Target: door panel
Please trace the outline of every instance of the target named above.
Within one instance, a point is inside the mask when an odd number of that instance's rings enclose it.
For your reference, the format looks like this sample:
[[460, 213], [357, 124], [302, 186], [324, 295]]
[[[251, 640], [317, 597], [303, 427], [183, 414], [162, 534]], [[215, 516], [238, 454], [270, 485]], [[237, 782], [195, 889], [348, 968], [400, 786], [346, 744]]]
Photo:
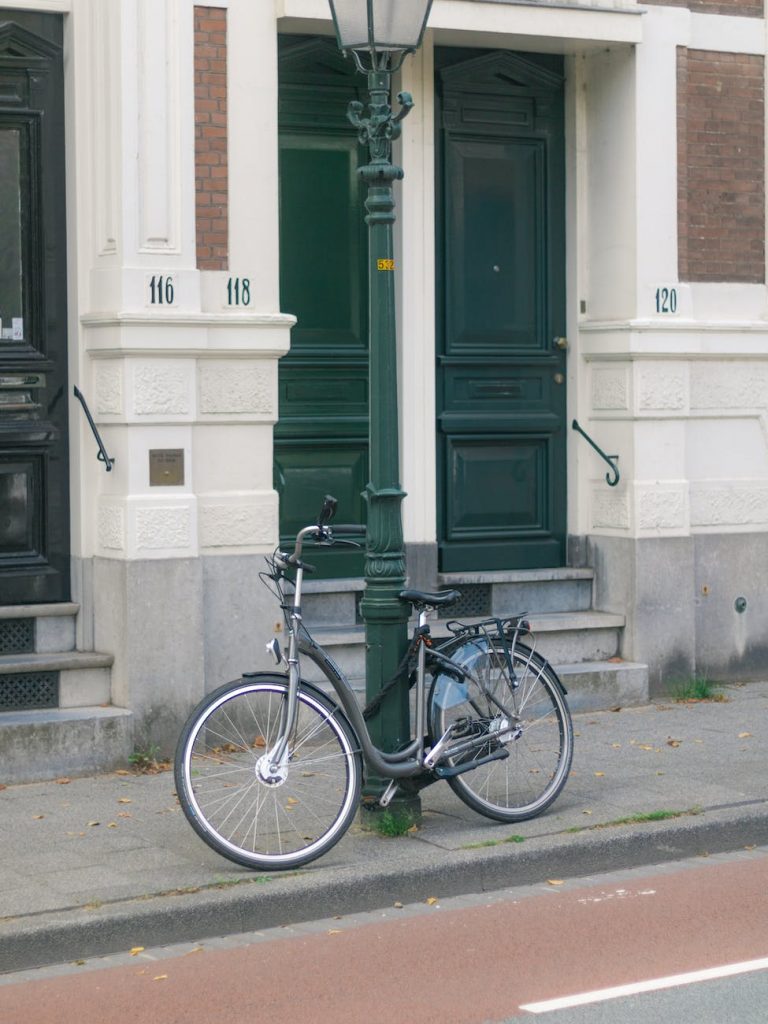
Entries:
[[[360, 84], [350, 63], [344, 60], [331, 40], [283, 37], [280, 42], [280, 265], [281, 309], [297, 316], [289, 354], [281, 360], [279, 375], [279, 421], [275, 434], [275, 485], [279, 494], [281, 543], [290, 545], [298, 529], [315, 519], [325, 493], [333, 493], [339, 501], [339, 521], [363, 523], [366, 515], [362, 494], [368, 478], [368, 367], [367, 248], [362, 189], [356, 172], [363, 159], [355, 134], [345, 117], [348, 102], [356, 97]], [[314, 549], [309, 559], [324, 577], [359, 576], [363, 571], [363, 554], [359, 549]]]
[[437, 52], [439, 105], [438, 130], [438, 414], [440, 566], [443, 571], [544, 567], [563, 564], [565, 542], [565, 355], [553, 341], [564, 333], [564, 196], [561, 59], [453, 50]]
[[62, 17], [9, 11], [0, 25], [0, 237], [3, 243], [0, 249], [0, 604], [61, 601], [69, 598], [69, 513], [67, 438], [66, 311], [66, 266], [63, 121]]

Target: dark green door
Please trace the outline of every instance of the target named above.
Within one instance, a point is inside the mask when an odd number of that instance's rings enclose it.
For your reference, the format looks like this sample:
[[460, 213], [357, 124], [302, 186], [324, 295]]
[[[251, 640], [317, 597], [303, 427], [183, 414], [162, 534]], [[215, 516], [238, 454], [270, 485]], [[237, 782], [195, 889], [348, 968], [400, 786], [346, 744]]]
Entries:
[[[315, 520], [324, 493], [333, 493], [339, 501], [338, 521], [364, 522], [363, 492], [368, 479], [368, 389], [367, 244], [362, 192], [356, 171], [362, 160], [355, 133], [346, 118], [347, 103], [356, 97], [359, 84], [352, 63], [344, 60], [331, 40], [284, 37], [280, 40], [279, 85], [280, 167], [280, 268], [281, 310], [297, 316], [289, 354], [281, 360], [279, 372], [279, 421], [275, 434], [275, 485], [280, 497], [280, 542], [290, 544], [299, 528]], [[314, 550], [309, 560], [318, 566], [323, 577], [362, 576], [364, 556], [355, 549]]]
[[565, 354], [556, 341], [565, 334], [564, 255], [564, 153], [562, 58], [446, 49], [436, 52], [438, 95], [438, 363], [437, 367], [440, 563], [442, 571], [511, 569], [562, 565], [565, 552]]
[[67, 439], [66, 277], [62, 41], [62, 16], [8, 11], [0, 14], [0, 357], [0, 604], [56, 602], [69, 599], [69, 511]]

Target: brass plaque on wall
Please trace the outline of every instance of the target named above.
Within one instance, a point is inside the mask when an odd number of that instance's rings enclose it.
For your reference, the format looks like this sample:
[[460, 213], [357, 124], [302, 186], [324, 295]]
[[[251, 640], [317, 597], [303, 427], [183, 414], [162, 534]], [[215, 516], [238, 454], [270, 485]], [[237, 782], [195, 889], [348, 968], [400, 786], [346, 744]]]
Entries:
[[184, 484], [184, 449], [156, 449], [149, 451], [149, 478], [150, 486], [179, 486]]

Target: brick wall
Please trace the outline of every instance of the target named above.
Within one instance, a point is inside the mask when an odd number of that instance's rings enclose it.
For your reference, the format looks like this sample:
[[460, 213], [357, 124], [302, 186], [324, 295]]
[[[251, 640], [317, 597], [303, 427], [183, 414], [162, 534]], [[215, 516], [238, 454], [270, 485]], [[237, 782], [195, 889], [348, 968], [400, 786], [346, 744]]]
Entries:
[[692, 12], [739, 16], [764, 17], [764, 0], [643, 0], [644, 4], [681, 7], [688, 7]]
[[681, 281], [721, 281], [762, 283], [765, 279], [765, 238], [764, 59], [760, 56], [700, 51], [679, 47], [678, 52], [678, 212], [679, 270]]
[[197, 267], [202, 270], [226, 270], [228, 266], [228, 185], [227, 116], [226, 9], [196, 6], [194, 12], [195, 167], [196, 187]]

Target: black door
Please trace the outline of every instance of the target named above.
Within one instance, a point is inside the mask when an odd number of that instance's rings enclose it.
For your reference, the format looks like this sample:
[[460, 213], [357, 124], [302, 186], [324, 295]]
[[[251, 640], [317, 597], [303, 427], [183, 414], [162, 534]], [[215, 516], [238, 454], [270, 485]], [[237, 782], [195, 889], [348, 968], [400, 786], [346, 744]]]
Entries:
[[0, 11], [0, 298], [0, 604], [55, 602], [69, 599], [69, 509], [67, 439], [66, 284], [62, 22], [61, 16]]
[[437, 391], [438, 415], [440, 566], [443, 571], [531, 568], [563, 565], [566, 527], [565, 482], [565, 386], [564, 191], [564, 141], [562, 57], [454, 50], [438, 50], [438, 346]]

